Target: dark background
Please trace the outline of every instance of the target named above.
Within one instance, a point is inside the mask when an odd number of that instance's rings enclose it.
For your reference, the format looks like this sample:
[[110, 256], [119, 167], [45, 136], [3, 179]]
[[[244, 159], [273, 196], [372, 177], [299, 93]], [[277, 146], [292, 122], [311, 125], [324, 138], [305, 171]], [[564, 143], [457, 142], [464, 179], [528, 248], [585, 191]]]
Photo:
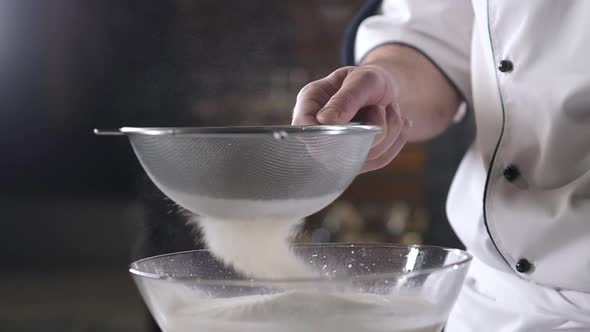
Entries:
[[[235, 125], [288, 123], [297, 91], [308, 82], [326, 75], [339, 65], [339, 53], [345, 28], [363, 0], [350, 0], [148, 1], [0, 0], [0, 331], [147, 331], [150, 323], [142, 303], [125, 269], [131, 260], [156, 254], [199, 247], [173, 204], [165, 199], [144, 175], [125, 139], [92, 136], [94, 127]], [[470, 119], [429, 144], [409, 146], [387, 169], [360, 177], [335, 205], [309, 218], [302, 241], [380, 241], [461, 246], [447, 224], [444, 211], [446, 192], [455, 168], [472, 135], [473, 127]]]

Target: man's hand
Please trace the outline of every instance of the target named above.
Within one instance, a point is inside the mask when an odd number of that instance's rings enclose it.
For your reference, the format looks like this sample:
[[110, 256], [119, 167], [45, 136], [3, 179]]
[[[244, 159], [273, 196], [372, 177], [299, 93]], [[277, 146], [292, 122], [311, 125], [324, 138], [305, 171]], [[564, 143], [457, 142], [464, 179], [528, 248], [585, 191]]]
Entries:
[[400, 151], [407, 141], [415, 142], [429, 139], [443, 132], [451, 123], [462, 100], [459, 94], [434, 64], [418, 51], [409, 47], [391, 44], [378, 47], [365, 56], [362, 66], [340, 68], [328, 76], [305, 86], [298, 95], [293, 117], [293, 125], [345, 124], [351, 121], [377, 125], [382, 128], [382, 132], [375, 140], [362, 172], [373, 170], [386, 166]]
[[354, 120], [366, 124], [372, 124], [380, 126], [382, 131], [376, 138], [370, 151], [366, 162], [361, 171], [365, 172], [381, 168], [389, 164], [402, 149], [407, 140], [407, 132], [410, 122], [402, 116], [396, 102], [396, 83], [389, 72], [377, 66], [365, 66], [361, 67], [343, 67], [324, 78], [310, 83], [301, 90], [298, 96], [294, 111], [293, 120], [293, 125], [341, 124], [345, 124]]

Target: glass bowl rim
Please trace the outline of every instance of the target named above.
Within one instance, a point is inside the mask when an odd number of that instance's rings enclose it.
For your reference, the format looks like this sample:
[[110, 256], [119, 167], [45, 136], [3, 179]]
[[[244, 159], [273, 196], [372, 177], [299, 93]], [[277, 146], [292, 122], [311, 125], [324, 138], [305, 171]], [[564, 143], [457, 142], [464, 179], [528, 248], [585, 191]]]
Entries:
[[236, 280], [214, 279], [204, 279], [192, 276], [171, 276], [141, 271], [132, 266], [150, 260], [157, 259], [169, 256], [173, 256], [198, 252], [209, 252], [209, 249], [197, 249], [164, 254], [143, 258], [130, 263], [128, 271], [135, 277], [150, 279], [154, 280], [187, 282], [192, 281], [202, 285], [235, 286], [244, 286], [248, 287], [259, 286], [263, 286], [267, 287], [276, 284], [283, 284], [330, 283], [361, 281], [367, 281], [394, 278], [411, 278], [424, 275], [446, 271], [459, 269], [468, 265], [471, 261], [473, 256], [465, 250], [440, 246], [415, 244], [416, 245], [408, 245], [384, 243], [306, 243], [293, 245], [294, 249], [301, 248], [317, 247], [328, 248], [351, 248], [376, 247], [398, 249], [435, 249], [464, 256], [457, 261], [437, 267], [428, 268], [404, 272], [405, 271], [390, 272], [369, 274], [351, 277], [351, 276], [328, 278], [324, 277], [320, 277], [276, 279], [250, 279]]

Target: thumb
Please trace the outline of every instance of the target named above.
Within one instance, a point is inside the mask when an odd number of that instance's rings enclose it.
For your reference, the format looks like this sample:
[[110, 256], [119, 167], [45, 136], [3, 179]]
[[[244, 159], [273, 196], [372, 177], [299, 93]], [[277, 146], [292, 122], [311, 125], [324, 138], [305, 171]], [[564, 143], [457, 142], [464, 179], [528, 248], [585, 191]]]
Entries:
[[352, 120], [360, 109], [354, 95], [348, 91], [344, 90], [340, 90], [334, 95], [318, 113], [316, 117], [318, 122], [322, 124], [346, 124]]
[[317, 117], [318, 122], [322, 124], [344, 124], [350, 122], [361, 109], [368, 106], [385, 106], [393, 101], [394, 97], [391, 85], [384, 76], [375, 70], [370, 68], [357, 68], [348, 74], [344, 80], [341, 87], [328, 101], [322, 109], [318, 112]]

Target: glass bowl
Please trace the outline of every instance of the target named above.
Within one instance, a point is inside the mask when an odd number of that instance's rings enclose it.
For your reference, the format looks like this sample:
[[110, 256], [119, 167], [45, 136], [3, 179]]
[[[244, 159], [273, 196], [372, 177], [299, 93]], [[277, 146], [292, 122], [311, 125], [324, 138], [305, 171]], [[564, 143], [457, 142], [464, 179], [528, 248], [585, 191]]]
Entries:
[[289, 332], [313, 331], [334, 332], [440, 332], [458, 296], [472, 257], [464, 251], [433, 246], [376, 244], [307, 244], [293, 247], [295, 254], [318, 274], [313, 278], [271, 280], [259, 280], [249, 279], [222, 264], [206, 250], [187, 251], [142, 259], [131, 264], [130, 271], [147, 306], [164, 332], [232, 332], [236, 331]]

